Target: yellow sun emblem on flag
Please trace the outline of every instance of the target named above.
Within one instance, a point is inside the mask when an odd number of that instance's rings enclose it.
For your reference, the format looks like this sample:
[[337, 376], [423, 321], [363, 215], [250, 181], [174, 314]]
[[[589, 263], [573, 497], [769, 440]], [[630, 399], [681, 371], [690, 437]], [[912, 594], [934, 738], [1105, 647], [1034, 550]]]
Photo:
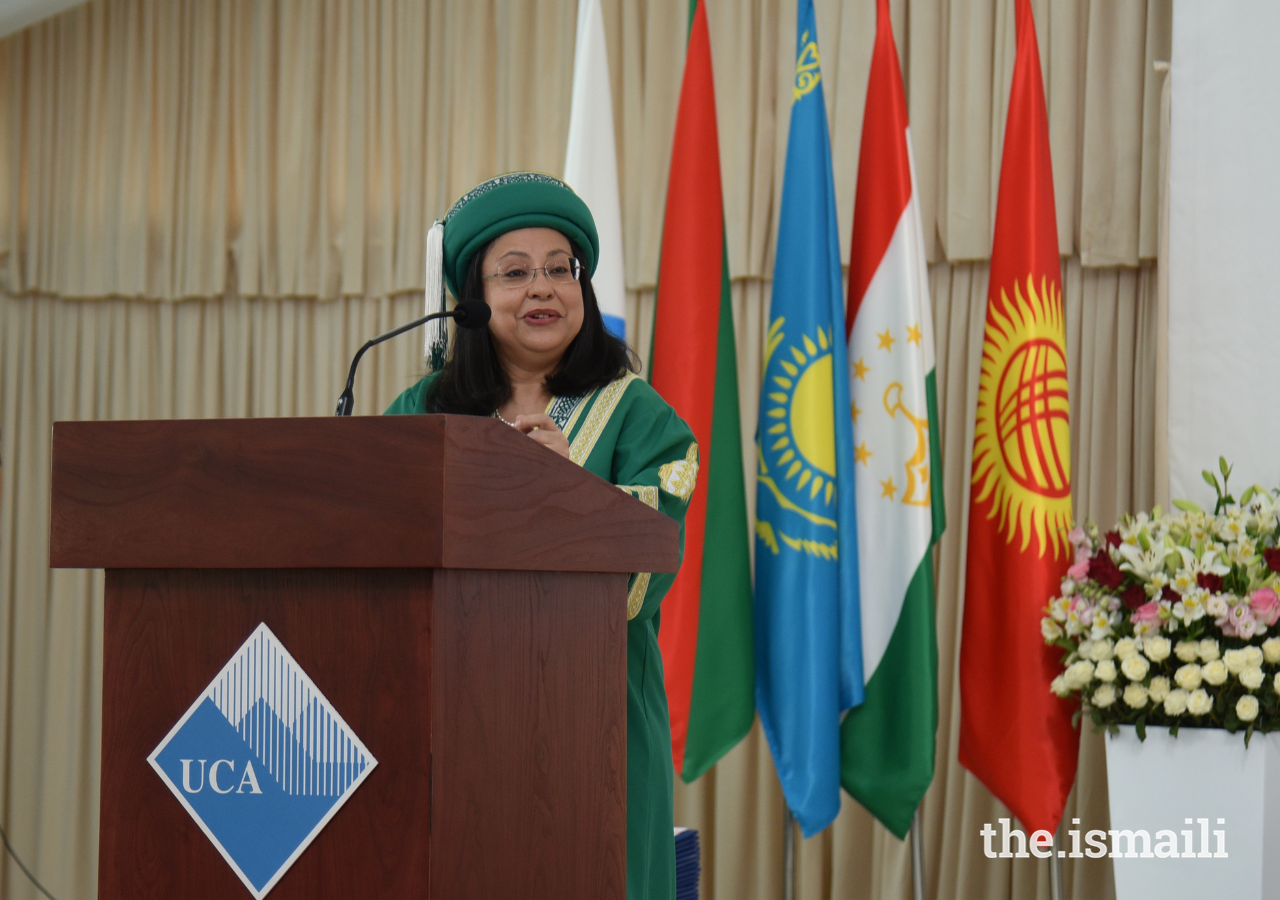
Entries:
[[766, 420], [761, 441], [769, 466], [776, 474], [776, 480], [801, 502], [821, 500], [823, 506], [831, 505], [835, 489], [836, 459], [833, 414], [833, 362], [831, 336], [827, 329], [818, 328], [814, 337], [805, 334], [785, 348], [776, 347], [784, 340], [780, 319], [773, 324], [770, 337], [780, 354], [778, 367], [769, 372], [766, 387]]
[[975, 502], [993, 501], [989, 518], [999, 517], [999, 527], [1009, 544], [1021, 533], [1021, 550], [1026, 550], [1034, 531], [1040, 556], [1051, 546], [1055, 557], [1066, 550], [1065, 536], [1071, 521], [1069, 405], [1062, 298], [1059, 287], [1042, 278], [1039, 292], [1031, 275], [1026, 277], [1026, 297], [1015, 280], [1013, 302], [1001, 289], [1001, 304], [992, 304], [986, 324], [974, 445], [973, 484], [980, 486]]

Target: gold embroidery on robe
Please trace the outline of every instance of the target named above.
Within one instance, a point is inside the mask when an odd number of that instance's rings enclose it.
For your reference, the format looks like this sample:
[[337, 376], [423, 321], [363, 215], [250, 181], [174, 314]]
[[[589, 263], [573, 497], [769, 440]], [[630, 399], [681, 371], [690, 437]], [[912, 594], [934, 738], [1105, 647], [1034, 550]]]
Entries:
[[659, 470], [659, 483], [663, 490], [687, 504], [693, 492], [698, 472], [698, 449], [696, 443], [691, 443], [683, 460], [678, 460], [662, 465]]

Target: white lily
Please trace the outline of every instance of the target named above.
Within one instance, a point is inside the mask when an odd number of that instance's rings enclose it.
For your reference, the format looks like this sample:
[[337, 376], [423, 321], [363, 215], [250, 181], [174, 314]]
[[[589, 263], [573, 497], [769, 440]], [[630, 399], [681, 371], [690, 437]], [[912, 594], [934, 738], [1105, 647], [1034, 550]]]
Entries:
[[1245, 513], [1246, 524], [1256, 532], [1269, 532], [1273, 531], [1280, 516], [1280, 504], [1272, 493], [1261, 487], [1254, 485], [1254, 494], [1249, 503]]
[[1098, 641], [1109, 637], [1114, 634], [1109, 618], [1104, 615], [1097, 615], [1094, 619], [1090, 631], [1090, 635], [1093, 640]]
[[1178, 546], [1177, 550], [1183, 559], [1183, 569], [1178, 573], [1187, 572], [1193, 576], [1202, 573], [1224, 576], [1230, 573], [1230, 567], [1222, 564], [1217, 561], [1219, 550], [1215, 548], [1207, 548], [1202, 556], [1197, 557], [1194, 551], [1188, 547]]
[[1194, 588], [1183, 595], [1181, 600], [1172, 606], [1172, 615], [1188, 626], [1206, 615], [1207, 609], [1208, 592], [1200, 588]]
[[1165, 555], [1165, 551], [1162, 544], [1153, 545], [1151, 550], [1143, 551], [1137, 544], [1123, 543], [1118, 549], [1124, 560], [1119, 566], [1120, 570], [1128, 571], [1144, 582], [1150, 582], [1157, 573], [1163, 573]]
[[1227, 549], [1227, 557], [1234, 565], [1247, 566], [1257, 553], [1253, 538], [1245, 537], [1229, 545]]
[[1238, 511], [1234, 511], [1223, 516], [1218, 517], [1214, 524], [1214, 532], [1227, 544], [1238, 542], [1247, 536], [1247, 529], [1245, 521]]
[[1130, 519], [1120, 524], [1118, 529], [1122, 542], [1121, 550], [1126, 546], [1138, 545], [1138, 535], [1149, 526], [1151, 520], [1146, 512], [1139, 512]]
[[1179, 594], [1184, 595], [1198, 586], [1195, 573], [1181, 568], [1176, 574], [1172, 582], [1173, 590]]
[[1211, 518], [1202, 511], [1180, 511], [1171, 524], [1171, 530], [1187, 535], [1194, 542], [1204, 539], [1211, 524]]

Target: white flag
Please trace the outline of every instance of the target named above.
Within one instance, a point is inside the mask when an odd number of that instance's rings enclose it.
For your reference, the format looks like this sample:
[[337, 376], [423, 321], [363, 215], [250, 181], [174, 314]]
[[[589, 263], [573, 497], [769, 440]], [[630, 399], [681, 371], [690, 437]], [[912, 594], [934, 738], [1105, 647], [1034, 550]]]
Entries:
[[606, 327], [612, 333], [625, 340], [625, 287], [620, 204], [611, 91], [603, 18], [599, 0], [580, 0], [578, 15], [570, 123], [563, 180], [583, 199], [593, 214], [599, 238], [600, 256], [592, 282]]

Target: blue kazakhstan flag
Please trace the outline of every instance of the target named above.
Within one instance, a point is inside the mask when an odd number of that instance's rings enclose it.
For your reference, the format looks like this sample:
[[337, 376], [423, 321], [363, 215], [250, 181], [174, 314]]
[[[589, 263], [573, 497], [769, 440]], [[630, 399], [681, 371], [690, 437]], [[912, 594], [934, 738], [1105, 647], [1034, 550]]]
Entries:
[[853, 449], [840, 258], [833, 178], [812, 0], [799, 0], [797, 56], [757, 438], [758, 472], [755, 608], [758, 709], [788, 805], [807, 837], [825, 829], [840, 809], [840, 722], [842, 713], [863, 700]]

